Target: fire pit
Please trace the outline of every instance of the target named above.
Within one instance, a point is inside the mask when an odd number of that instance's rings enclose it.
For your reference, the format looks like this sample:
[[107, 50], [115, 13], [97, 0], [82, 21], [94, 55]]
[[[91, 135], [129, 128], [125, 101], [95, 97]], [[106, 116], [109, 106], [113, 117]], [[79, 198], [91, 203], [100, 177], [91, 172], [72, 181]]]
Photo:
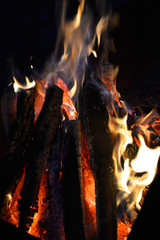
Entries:
[[[41, 75], [35, 79], [34, 65], [30, 66], [34, 73], [26, 78], [23, 84], [16, 70], [13, 75], [13, 88], [11, 92], [3, 96], [1, 102], [1, 108], [2, 112], [1, 121], [3, 125], [2, 137], [4, 137], [4, 144], [1, 148], [0, 171], [0, 215], [5, 221], [14, 225], [20, 229], [21, 233], [27, 232], [26, 238], [33, 237], [45, 240], [109, 240], [140, 239], [144, 233], [138, 235], [139, 229], [144, 229], [147, 219], [148, 203], [153, 202], [152, 198], [155, 194], [159, 178], [159, 170], [158, 163], [160, 152], [160, 116], [157, 109], [147, 112], [143, 111], [140, 106], [129, 107], [122, 99], [116, 87], [116, 77], [119, 69], [109, 62], [108, 57], [107, 35], [111, 24], [111, 17], [106, 9], [99, 6], [98, 13], [95, 17], [89, 2], [82, 0], [78, 4], [77, 11], [72, 20], [66, 21], [67, 7], [64, 0], [60, 27], [54, 54]], [[61, 42], [65, 51], [61, 54]], [[7, 136], [10, 141], [6, 141]]]

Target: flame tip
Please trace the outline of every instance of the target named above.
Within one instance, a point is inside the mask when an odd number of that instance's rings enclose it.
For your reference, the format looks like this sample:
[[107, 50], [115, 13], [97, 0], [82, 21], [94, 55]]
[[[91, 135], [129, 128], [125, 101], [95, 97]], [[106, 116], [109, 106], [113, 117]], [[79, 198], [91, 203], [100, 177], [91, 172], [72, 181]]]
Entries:
[[32, 88], [35, 87], [36, 83], [35, 79], [34, 81], [33, 79], [31, 83], [29, 79], [27, 76], [25, 76], [26, 84], [27, 85], [23, 85], [18, 82], [15, 76], [13, 76], [13, 80], [14, 80], [13, 86], [14, 90], [16, 93], [21, 90], [27, 90]]

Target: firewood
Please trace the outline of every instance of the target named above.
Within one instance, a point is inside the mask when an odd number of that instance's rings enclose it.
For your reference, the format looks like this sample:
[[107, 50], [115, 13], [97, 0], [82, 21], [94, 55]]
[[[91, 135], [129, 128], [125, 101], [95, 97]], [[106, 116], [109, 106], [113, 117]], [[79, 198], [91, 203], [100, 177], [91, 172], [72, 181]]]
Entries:
[[83, 202], [82, 179], [81, 153], [80, 134], [80, 125], [79, 120], [74, 120], [70, 121], [63, 121], [63, 150], [62, 148], [63, 155], [63, 164], [62, 179], [63, 183], [64, 205], [64, 218], [65, 240], [82, 240], [86, 239], [85, 235], [84, 218]]
[[17, 130], [14, 138], [10, 145], [10, 146], [7, 152], [4, 156], [0, 161], [0, 197], [0, 203], [1, 213], [6, 210], [7, 206], [7, 196], [8, 194], [12, 195], [17, 185], [19, 179], [23, 171], [23, 169], [26, 163], [24, 156], [30, 143], [32, 134], [34, 118], [34, 94], [35, 92], [34, 88], [29, 90], [20, 92], [18, 93], [17, 106]]
[[21, 210], [19, 225], [22, 229], [28, 230], [32, 222], [32, 218], [34, 214], [37, 207], [37, 200], [42, 174], [45, 169], [47, 160], [48, 160], [57, 130], [59, 124], [61, 120], [61, 108], [63, 92], [59, 87], [55, 86], [50, 86], [47, 90], [45, 102], [36, 122], [32, 138], [32, 141], [28, 150], [26, 154], [25, 158], [27, 162], [26, 169], [26, 176], [23, 188], [21, 193], [22, 197], [20, 205], [20, 212]]
[[99, 239], [112, 240], [117, 239], [117, 227], [116, 210], [116, 206], [114, 170], [112, 158], [112, 148], [113, 150], [111, 135], [108, 128], [108, 115], [105, 107], [102, 103], [99, 92], [96, 89], [94, 85], [90, 84], [86, 84], [84, 87], [84, 108], [85, 120], [87, 131], [88, 140], [90, 153], [90, 161], [95, 181], [96, 207], [97, 223], [98, 235]]
[[[62, 145], [62, 129], [60, 126], [56, 135], [50, 156], [48, 161], [47, 162], [47, 168], [42, 177], [41, 185], [39, 195], [40, 201], [44, 203], [40, 205], [40, 206], [38, 210], [38, 218], [39, 220], [36, 225], [40, 229], [44, 229], [44, 231], [42, 231], [42, 238], [49, 240], [52, 240], [54, 235], [54, 239], [59, 240], [65, 239], [64, 235], [63, 212], [63, 205], [62, 182], [61, 180], [62, 172], [61, 149]], [[32, 225], [32, 229], [36, 229], [38, 228]]]
[[9, 240], [15, 238], [15, 239], [32, 240], [40, 240], [40, 239], [30, 235], [30, 234], [27, 233], [22, 231], [22, 230], [11, 224], [6, 222], [5, 220], [0, 219], [0, 225], [1, 239]]

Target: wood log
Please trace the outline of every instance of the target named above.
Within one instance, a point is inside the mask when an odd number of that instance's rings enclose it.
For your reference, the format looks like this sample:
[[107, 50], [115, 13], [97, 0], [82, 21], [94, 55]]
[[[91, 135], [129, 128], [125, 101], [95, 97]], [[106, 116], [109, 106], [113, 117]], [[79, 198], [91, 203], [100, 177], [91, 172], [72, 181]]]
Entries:
[[52, 240], [53, 240], [53, 238], [57, 240], [63, 240], [65, 239], [64, 234], [63, 207], [62, 180], [61, 182], [62, 170], [61, 152], [62, 142], [62, 129], [58, 127], [58, 132], [57, 132], [49, 159], [47, 162], [47, 168], [42, 177], [40, 190], [39, 193], [39, 201], [43, 203], [39, 206], [38, 213], [38, 217], [39, 221], [37, 221], [36, 226], [32, 225], [31, 229], [35, 230], [40, 229], [40, 233], [42, 229], [44, 229], [40, 235], [43, 239]]
[[94, 85], [90, 84], [86, 84], [84, 87], [84, 101], [83, 99], [85, 120], [87, 131], [88, 140], [90, 153], [90, 161], [95, 181], [96, 206], [97, 224], [98, 234], [99, 240], [112, 240], [117, 239], [117, 229], [116, 208], [116, 204], [114, 176], [114, 170], [112, 158], [112, 142], [111, 135], [108, 128], [108, 115], [105, 107], [102, 103], [99, 92], [96, 90]]
[[21, 211], [20, 215], [19, 226], [27, 231], [32, 222], [32, 218], [34, 214], [37, 207], [37, 200], [42, 174], [45, 169], [47, 160], [48, 160], [57, 130], [61, 120], [61, 108], [63, 92], [59, 87], [55, 86], [50, 86], [47, 90], [45, 102], [36, 122], [33, 135], [32, 137], [32, 141], [28, 150], [25, 156], [27, 162], [26, 169], [26, 176], [23, 188], [21, 194], [22, 196], [20, 210]]
[[85, 233], [84, 220], [83, 198], [82, 183], [82, 177], [81, 154], [80, 131], [80, 124], [78, 120], [74, 120], [70, 121], [63, 121], [63, 146], [62, 150], [63, 154], [63, 160], [62, 179], [63, 183], [64, 205], [64, 220], [65, 240], [82, 240], [86, 239]]
[[9, 223], [8, 223], [5, 221], [1, 219], [0, 220], [0, 225], [1, 239], [9, 240], [15, 238], [15, 239], [32, 240], [36, 240], [40, 239], [30, 235], [30, 234], [27, 233], [22, 231], [22, 230]]
[[5, 213], [5, 211], [7, 207], [7, 201], [8, 203], [7, 196], [8, 194], [12, 195], [17, 185], [18, 181], [21, 176], [24, 167], [26, 163], [24, 156], [30, 143], [32, 134], [34, 119], [34, 100], [35, 92], [34, 88], [29, 90], [20, 92], [18, 93], [17, 106], [17, 130], [14, 138], [10, 145], [10, 146], [7, 152], [0, 161], [0, 197], [0, 202], [1, 214]]
[[0, 100], [0, 159], [5, 155], [9, 147], [9, 145], [13, 139], [15, 134], [16, 128], [16, 120], [17, 102], [17, 98], [15, 93], [14, 92], [10, 92], [10, 93], [3, 95], [3, 96]]

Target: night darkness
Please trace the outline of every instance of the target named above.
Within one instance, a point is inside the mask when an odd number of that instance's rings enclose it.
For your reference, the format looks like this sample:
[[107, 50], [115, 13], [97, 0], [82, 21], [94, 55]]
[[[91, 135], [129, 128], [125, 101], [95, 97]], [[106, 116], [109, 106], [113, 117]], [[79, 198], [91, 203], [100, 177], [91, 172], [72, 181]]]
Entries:
[[[114, 64], [119, 65], [120, 69], [117, 80], [117, 85], [118, 89], [121, 94], [123, 99], [126, 99], [129, 104], [153, 107], [155, 104], [159, 104], [160, 100], [159, 94], [160, 84], [160, 43], [159, 12], [160, 8], [157, 2], [153, 1], [135, 0], [112, 0], [111, 3], [113, 13], [119, 12], [120, 16], [120, 23], [119, 27], [109, 34], [114, 38], [116, 49], [116, 53], [109, 53], [109, 61]], [[62, 6], [62, 1], [41, 0], [15, 1], [6, 0], [1, 8], [0, 21], [1, 26], [0, 35], [0, 66], [1, 96], [8, 90], [7, 84], [11, 82], [12, 76], [11, 66], [14, 66], [20, 70], [22, 74], [29, 74], [29, 65], [32, 64], [38, 72], [42, 71], [45, 64], [55, 47], [57, 32], [60, 20], [60, 14]], [[70, 1], [68, 9], [68, 16], [72, 18], [76, 11], [78, 5], [78, 1]], [[94, 5], [94, 1], [89, 1], [95, 17], [96, 13]], [[32, 60], [30, 62], [30, 56], [33, 56]]]

